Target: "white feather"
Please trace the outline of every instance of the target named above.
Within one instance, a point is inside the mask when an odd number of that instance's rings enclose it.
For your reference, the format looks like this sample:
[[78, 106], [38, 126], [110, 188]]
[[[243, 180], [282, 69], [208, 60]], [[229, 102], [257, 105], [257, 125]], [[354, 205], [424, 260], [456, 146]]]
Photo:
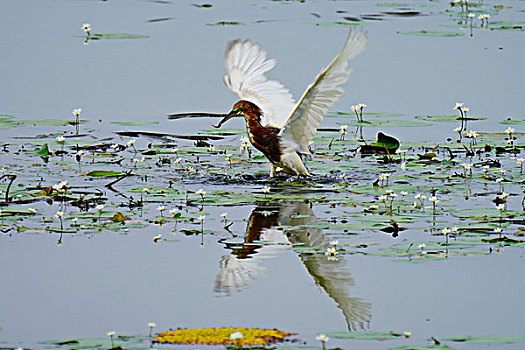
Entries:
[[281, 139], [281, 147], [283, 154], [299, 152], [300, 154], [310, 155], [309, 146], [325, 114], [343, 92], [343, 89], [339, 86], [347, 81], [351, 71], [348, 67], [348, 61], [356, 56], [363, 51], [367, 43], [367, 38], [366, 33], [360, 30], [352, 29], [342, 49], [330, 64], [322, 71], [311, 85], [307, 88], [302, 97], [296, 105], [293, 112], [287, 121], [280, 133]]
[[295, 104], [295, 102], [289, 90], [284, 87], [280, 82], [273, 80], [268, 80], [264, 74], [275, 66], [276, 62], [274, 59], [266, 60], [266, 51], [259, 48], [259, 45], [248, 40], [242, 41], [238, 39], [229, 43], [226, 49], [225, 62], [227, 73], [224, 74], [223, 79], [226, 86], [243, 100], [247, 100], [257, 105], [264, 113], [261, 123], [264, 127], [270, 125], [275, 127], [282, 128], [291, 114]]

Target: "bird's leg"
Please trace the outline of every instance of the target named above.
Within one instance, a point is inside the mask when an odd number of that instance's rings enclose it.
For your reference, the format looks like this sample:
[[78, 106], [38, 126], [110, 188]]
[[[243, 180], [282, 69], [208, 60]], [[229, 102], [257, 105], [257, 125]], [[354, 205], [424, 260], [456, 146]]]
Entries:
[[275, 175], [275, 170], [276, 168], [274, 164], [272, 162], [271, 164], [270, 175], [269, 175], [272, 179]]

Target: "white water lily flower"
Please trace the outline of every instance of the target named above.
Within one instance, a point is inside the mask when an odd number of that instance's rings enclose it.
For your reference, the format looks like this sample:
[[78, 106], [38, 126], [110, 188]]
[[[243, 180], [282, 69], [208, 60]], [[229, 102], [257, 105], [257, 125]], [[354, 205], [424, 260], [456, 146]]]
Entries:
[[241, 332], [237, 331], [238, 332], [234, 332], [230, 334], [230, 340], [236, 340], [241, 339], [243, 338], [243, 334]]
[[323, 343], [326, 343], [329, 339], [326, 335], [322, 334], [321, 334], [317, 336], [316, 339], [317, 340]]

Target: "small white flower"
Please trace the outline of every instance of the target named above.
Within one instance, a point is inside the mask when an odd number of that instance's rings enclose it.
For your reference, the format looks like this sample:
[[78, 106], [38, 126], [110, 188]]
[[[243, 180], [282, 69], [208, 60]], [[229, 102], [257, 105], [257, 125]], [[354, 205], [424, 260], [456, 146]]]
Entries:
[[154, 243], [156, 243], [161, 239], [161, 235], [160, 234], [156, 236], [153, 238]]
[[116, 335], [116, 332], [115, 331], [111, 331], [107, 333], [107, 336], [112, 337]]
[[78, 156], [82, 156], [85, 152], [81, 150], [80, 150], [75, 154]]
[[326, 335], [322, 334], [321, 334], [317, 336], [316, 339], [317, 340], [323, 343], [326, 343], [329, 339]]
[[130, 139], [127, 143], [128, 146], [133, 146], [135, 142], [135, 139]]
[[172, 215], [176, 215], [178, 211], [178, 210], [174, 208], [172, 209], [168, 212]]
[[477, 16], [473, 13], [469, 13], [468, 16], [470, 18], [474, 18]]
[[461, 127], [457, 127], [453, 130], [459, 133], [463, 130], [462, 129]]
[[378, 206], [376, 205], [370, 205], [369, 209], [372, 210], [377, 210], [378, 208]]
[[438, 203], [439, 201], [436, 196], [433, 196], [429, 198], [429, 201], [433, 203]]
[[342, 125], [340, 128], [340, 130], [341, 134], [345, 134], [347, 132], [348, 126], [349, 125]]
[[118, 144], [117, 144], [112, 144], [110, 147], [115, 150], [120, 147], [119, 146]]
[[510, 127], [504, 131], [508, 134], [509, 134], [509, 135], [514, 133], [515, 131], [515, 129], [514, 129]]
[[199, 189], [199, 190], [195, 193], [200, 195], [203, 196], [207, 193], [202, 189]]
[[380, 201], [382, 202], [386, 201], [387, 197], [386, 195], [381, 195], [379, 198]]
[[454, 110], [459, 110], [463, 107], [464, 103], [459, 103], [457, 102], [454, 108]]
[[398, 196], [395, 192], [391, 192], [390, 194], [389, 192], [389, 196], [392, 198], [390, 199], [393, 199]]
[[494, 229], [494, 233], [500, 234], [502, 231], [502, 229], [498, 227], [499, 228], [496, 228]]
[[211, 152], [214, 152], [215, 151], [215, 147], [213, 146], [211, 146], [207, 149]]
[[230, 340], [236, 340], [241, 339], [243, 338], [243, 334], [241, 332], [237, 331], [238, 332], [231, 333], [230, 336]]
[[446, 228], [445, 228], [442, 230], [442, 234], [445, 235], [451, 234], [449, 233], [451, 232], [450, 229]]
[[178, 153], [178, 148], [174, 148], [172, 151], [172, 153]]
[[503, 204], [499, 204], [497, 207], [498, 210], [501, 211], [505, 210], [505, 205]]
[[206, 216], [202, 215], [198, 217], [199, 221], [202, 221], [200, 222], [204, 221], [205, 217]]
[[91, 31], [91, 25], [88, 23], [86, 23], [82, 25], [82, 29], [84, 30], [86, 34], [90, 35]]
[[144, 188], [143, 187], [142, 192], [146, 193], [150, 193], [149, 189], [148, 188]]
[[157, 210], [161, 212], [165, 210], [165, 207], [163, 205], [159, 205], [157, 208]]
[[356, 110], [360, 107], [357, 105], [352, 105], [352, 110], [354, 111], [358, 111]]
[[333, 256], [337, 255], [337, 252], [335, 247], [330, 247], [326, 249], [325, 254], [325, 255], [329, 256]]
[[501, 198], [504, 199], [508, 197], [509, 195], [509, 193], [502, 192], [504, 193], [501, 194]]
[[227, 215], [226, 211], [224, 214], [223, 212], [220, 216], [224, 219], [226, 219]]
[[505, 179], [503, 178], [498, 178], [494, 181], [496, 181], [496, 183], [500, 183]]
[[60, 211], [56, 211], [58, 212], [54, 215], [58, 218], [61, 218], [65, 216], [64, 212]]
[[420, 249], [423, 249], [427, 246], [424, 244], [425, 243], [421, 244], [417, 247]]
[[156, 326], [156, 324], [152, 322], [150, 322], [149, 324], [148, 322], [148, 327], [151, 328], [157, 327]]
[[175, 161], [176, 165], [177, 164], [182, 162], [182, 159], [181, 158], [177, 158]]
[[56, 139], [56, 141], [60, 143], [64, 143], [65, 140], [63, 136], [58, 136]]
[[469, 109], [468, 107], [464, 107], [463, 109], [462, 107], [462, 111], [465, 113], [466, 113], [470, 110]]
[[96, 206], [96, 209], [100, 211], [104, 209], [104, 205], [102, 204], [100, 204]]
[[332, 240], [330, 243], [330, 245], [334, 246], [334, 247], [338, 245], [339, 243], [339, 241], [337, 240]]
[[28, 212], [32, 214], [36, 213], [36, 209], [32, 208], [28, 208]]
[[409, 194], [407, 193], [409, 192], [404, 191], [401, 191], [400, 193], [403, 197]]
[[479, 135], [476, 131], [472, 131], [472, 130], [466, 135], [470, 138], [472, 138], [476, 139]]
[[82, 109], [80, 108], [75, 108], [77, 109], [73, 109], [72, 112], [73, 116], [78, 117], [79, 115], [82, 111]]
[[270, 192], [270, 188], [268, 186], [264, 186], [263, 190], [262, 188], [263, 193], [264, 193], [266, 194]]
[[362, 109], [366, 107], [367, 107], [367, 105], [362, 103], [359, 103], [358, 106], [361, 110]]
[[411, 336], [411, 332], [406, 331], [402, 334], [404, 334], [405, 338], [409, 338]]

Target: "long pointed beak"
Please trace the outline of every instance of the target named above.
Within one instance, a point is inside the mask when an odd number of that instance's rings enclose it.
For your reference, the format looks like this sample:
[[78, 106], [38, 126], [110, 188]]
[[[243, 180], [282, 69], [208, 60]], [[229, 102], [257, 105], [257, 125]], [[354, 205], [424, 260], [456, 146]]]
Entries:
[[220, 128], [222, 125], [223, 124], [231, 118], [237, 116], [241, 114], [238, 111], [232, 110], [229, 114], [220, 121], [217, 125], [213, 125], [214, 128]]

